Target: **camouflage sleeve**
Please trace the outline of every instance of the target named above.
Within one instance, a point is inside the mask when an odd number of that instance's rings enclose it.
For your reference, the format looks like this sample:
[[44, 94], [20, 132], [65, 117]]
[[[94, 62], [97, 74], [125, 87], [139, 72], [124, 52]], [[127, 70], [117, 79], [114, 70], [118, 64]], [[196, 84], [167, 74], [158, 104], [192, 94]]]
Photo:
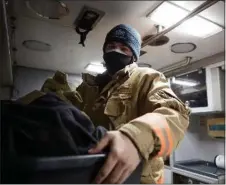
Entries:
[[84, 106], [84, 82], [82, 82], [76, 89], [73, 93], [74, 93], [74, 96], [76, 96], [76, 103], [77, 107], [81, 110], [83, 110]]
[[80, 100], [81, 98], [80, 109], [83, 110], [85, 106], [85, 104], [86, 104], [90, 102], [90, 99], [93, 99], [93, 95], [96, 94], [96, 91], [91, 87], [95, 85], [95, 76], [93, 76], [87, 73], [83, 73], [82, 76], [82, 80], [83, 80], [81, 84], [76, 88], [76, 92], [78, 96], [79, 94]]
[[163, 74], [159, 73], [156, 70], [155, 74], [146, 75], [142, 81], [142, 84], [140, 84], [140, 90], [137, 105], [138, 103], [138, 109], [141, 116], [133, 120], [127, 124], [120, 128], [120, 131], [127, 135], [134, 143], [143, 157], [148, 160], [150, 156], [156, 156], [165, 158], [170, 155], [172, 151], [176, 148], [184, 136], [184, 135], [189, 123], [189, 116], [190, 112], [188, 108], [177, 97], [169, 87], [166, 79]]
[[41, 91], [44, 92], [59, 92], [64, 91], [62, 92], [71, 91], [71, 87], [70, 89], [67, 79], [67, 74], [64, 73], [59, 71], [56, 71], [56, 72], [53, 77], [49, 78], [48, 77], [41, 88]]

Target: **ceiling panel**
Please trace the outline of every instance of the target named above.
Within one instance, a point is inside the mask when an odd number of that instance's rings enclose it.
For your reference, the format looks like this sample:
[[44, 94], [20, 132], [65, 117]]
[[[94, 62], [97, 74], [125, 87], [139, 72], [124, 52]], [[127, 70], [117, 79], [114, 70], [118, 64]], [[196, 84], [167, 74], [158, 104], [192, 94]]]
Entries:
[[[102, 48], [106, 34], [112, 27], [118, 24], [123, 23], [129, 24], [138, 30], [142, 36], [153, 33], [154, 29], [154, 24], [150, 19], [146, 18], [146, 14], [160, 1], [64, 1], [68, 6], [70, 10], [70, 14], [59, 21], [42, 19], [31, 13], [24, 5], [23, 0], [16, 0], [15, 10], [17, 18], [16, 43], [16, 47], [18, 48], [17, 57], [17, 63], [24, 66], [54, 70], [62, 70], [71, 73], [79, 73], [83, 72], [86, 65], [90, 62], [99, 62], [103, 61], [102, 56]], [[192, 56], [194, 60], [203, 58], [224, 51], [224, 32], [205, 39], [201, 39], [172, 31], [166, 35], [170, 38], [170, 42], [164, 46], [154, 47], [148, 46], [142, 49], [148, 52], [140, 58], [140, 62], [145, 62], [150, 64], [157, 69], [169, 64], [180, 61], [186, 56]], [[102, 10], [106, 13], [102, 20], [97, 25], [94, 30], [88, 34], [85, 48], [78, 44], [80, 39], [78, 34], [74, 30], [72, 25], [81, 9], [85, 5]], [[28, 50], [22, 46], [22, 42], [29, 39], [34, 39], [46, 42], [52, 45], [53, 50], [50, 52], [41, 52]], [[175, 54], [170, 51], [170, 46], [177, 42], [192, 42], [197, 45], [197, 49], [191, 53], [185, 54]], [[206, 16], [209, 16], [220, 24], [223, 17], [221, 11], [223, 6], [218, 5], [210, 11], [207, 11]], [[189, 6], [196, 6], [194, 4]]]
[[[169, 43], [165, 45], [157, 47], [146, 46], [143, 50], [147, 51], [147, 54], [143, 55], [140, 59], [141, 62], [146, 62], [152, 65], [153, 68], [158, 69], [182, 60], [187, 56], [189, 56], [193, 57], [192, 61], [195, 61], [224, 51], [224, 32], [221, 32], [211, 37], [204, 39], [198, 39], [200, 38], [189, 36], [191, 37], [186, 37], [182, 34], [171, 32], [166, 35], [170, 38], [170, 39]], [[178, 54], [172, 53], [170, 49], [171, 45], [180, 42], [191, 42], [197, 45], [197, 49], [189, 53], [182, 54]]]

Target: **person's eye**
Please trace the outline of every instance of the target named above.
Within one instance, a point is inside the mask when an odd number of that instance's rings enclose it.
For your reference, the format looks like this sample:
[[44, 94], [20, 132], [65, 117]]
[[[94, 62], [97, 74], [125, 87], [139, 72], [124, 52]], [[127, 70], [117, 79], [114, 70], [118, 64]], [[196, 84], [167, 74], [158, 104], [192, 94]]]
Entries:
[[124, 52], [129, 52], [129, 48], [124, 47], [120, 49], [123, 51]]

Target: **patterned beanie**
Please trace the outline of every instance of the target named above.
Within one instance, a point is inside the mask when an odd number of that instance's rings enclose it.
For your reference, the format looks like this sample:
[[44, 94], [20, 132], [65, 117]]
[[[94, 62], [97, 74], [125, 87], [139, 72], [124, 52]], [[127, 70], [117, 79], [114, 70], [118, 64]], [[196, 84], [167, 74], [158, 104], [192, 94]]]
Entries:
[[124, 44], [131, 49], [136, 60], [137, 61], [140, 55], [141, 45], [141, 37], [137, 30], [128, 25], [123, 24], [119, 24], [121, 25], [118, 25], [109, 31], [105, 39], [105, 42], [103, 47], [103, 51], [105, 51], [105, 48], [108, 43], [114, 41], [119, 42]]

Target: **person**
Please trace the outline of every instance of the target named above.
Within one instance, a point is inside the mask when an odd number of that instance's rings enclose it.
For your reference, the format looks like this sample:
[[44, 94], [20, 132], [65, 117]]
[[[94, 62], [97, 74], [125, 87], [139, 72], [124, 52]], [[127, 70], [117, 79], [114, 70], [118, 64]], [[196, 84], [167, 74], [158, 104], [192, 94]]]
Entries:
[[123, 183], [136, 168], [142, 160], [143, 168], [141, 178], [141, 183], [146, 183], [150, 184], [157, 183], [163, 183], [163, 177], [164, 161], [178, 145], [182, 139], [189, 124], [189, 118], [190, 110], [174, 93], [170, 88], [164, 75], [161, 73], [151, 68], [138, 67], [136, 63], [139, 58], [141, 46], [141, 36], [135, 29], [128, 25], [124, 24], [116, 25], [107, 35], [103, 47], [103, 57], [107, 71], [96, 76], [89, 74], [82, 74], [83, 82], [76, 89], [83, 101], [79, 107], [89, 116], [96, 126], [102, 125], [109, 130], [102, 140], [93, 148], [88, 152], [91, 154], [99, 153], [109, 146], [109, 153], [104, 165], [99, 172], [95, 179], [95, 183]]

